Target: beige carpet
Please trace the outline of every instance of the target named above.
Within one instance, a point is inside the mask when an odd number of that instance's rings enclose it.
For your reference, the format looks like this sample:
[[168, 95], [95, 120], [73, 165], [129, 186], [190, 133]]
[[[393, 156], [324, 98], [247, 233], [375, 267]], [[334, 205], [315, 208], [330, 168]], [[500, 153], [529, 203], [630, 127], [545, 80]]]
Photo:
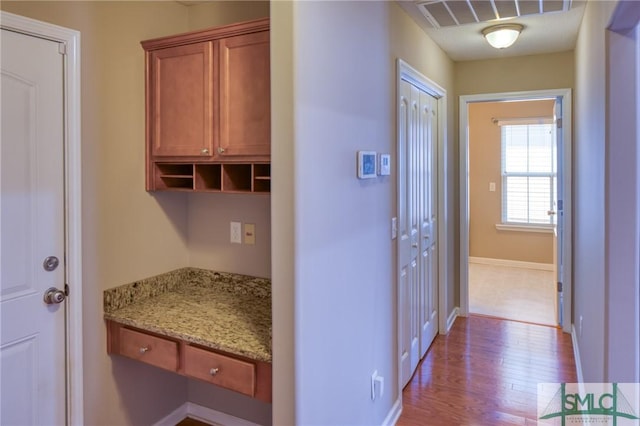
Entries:
[[530, 269], [469, 263], [469, 299], [470, 313], [486, 315], [508, 319], [557, 326], [555, 281], [553, 272]]

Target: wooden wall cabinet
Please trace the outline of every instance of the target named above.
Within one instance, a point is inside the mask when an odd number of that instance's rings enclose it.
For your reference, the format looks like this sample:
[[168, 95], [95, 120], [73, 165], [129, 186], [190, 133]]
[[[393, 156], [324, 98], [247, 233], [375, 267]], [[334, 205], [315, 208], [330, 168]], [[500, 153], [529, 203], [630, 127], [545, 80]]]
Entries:
[[220, 118], [220, 132], [217, 153], [223, 158], [234, 156], [249, 156], [268, 157], [270, 153], [270, 65], [269, 32], [261, 32], [220, 39]]
[[[150, 191], [161, 190], [243, 192], [269, 193], [270, 170], [270, 78], [269, 18], [256, 20], [141, 42], [146, 54], [146, 189]], [[241, 183], [224, 185], [225, 177]]]

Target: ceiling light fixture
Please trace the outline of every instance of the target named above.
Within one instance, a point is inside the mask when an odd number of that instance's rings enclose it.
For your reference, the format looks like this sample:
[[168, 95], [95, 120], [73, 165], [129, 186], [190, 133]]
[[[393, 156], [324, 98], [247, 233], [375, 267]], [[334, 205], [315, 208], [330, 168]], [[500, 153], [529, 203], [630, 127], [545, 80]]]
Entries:
[[504, 49], [514, 44], [524, 27], [519, 24], [500, 24], [483, 29], [482, 32], [488, 43], [493, 47], [499, 49]]

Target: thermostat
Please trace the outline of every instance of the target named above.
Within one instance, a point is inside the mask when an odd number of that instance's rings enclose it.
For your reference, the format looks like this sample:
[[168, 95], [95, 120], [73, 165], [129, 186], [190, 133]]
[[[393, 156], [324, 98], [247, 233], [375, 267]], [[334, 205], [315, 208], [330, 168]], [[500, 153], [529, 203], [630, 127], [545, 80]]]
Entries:
[[357, 175], [359, 179], [374, 178], [377, 176], [377, 153], [373, 151], [358, 151], [357, 160]]

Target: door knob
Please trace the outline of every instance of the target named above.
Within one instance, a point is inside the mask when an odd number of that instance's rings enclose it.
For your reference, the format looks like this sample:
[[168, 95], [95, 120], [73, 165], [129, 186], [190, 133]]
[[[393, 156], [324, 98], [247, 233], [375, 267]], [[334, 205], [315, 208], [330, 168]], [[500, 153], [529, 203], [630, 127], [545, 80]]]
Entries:
[[55, 287], [51, 287], [45, 291], [43, 299], [46, 304], [60, 304], [65, 300], [66, 296], [65, 292], [60, 290]]
[[207, 148], [202, 148], [201, 150], [201, 154], [204, 155], [210, 154], [209, 153], [209, 149]]
[[218, 153], [223, 154], [225, 152], [225, 148], [221, 147], [218, 147]]

